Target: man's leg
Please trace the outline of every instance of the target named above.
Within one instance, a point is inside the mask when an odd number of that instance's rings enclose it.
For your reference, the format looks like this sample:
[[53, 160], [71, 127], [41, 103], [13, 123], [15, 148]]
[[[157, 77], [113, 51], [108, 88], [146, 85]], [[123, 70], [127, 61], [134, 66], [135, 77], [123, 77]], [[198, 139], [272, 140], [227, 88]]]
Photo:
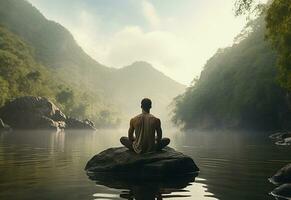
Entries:
[[133, 150], [132, 143], [128, 138], [129, 137], [121, 137], [120, 140], [121, 144], [128, 148], [128, 149]]
[[169, 145], [170, 141], [170, 139], [168, 138], [162, 138], [160, 143], [158, 144], [157, 145], [157, 150], [161, 150], [162, 149], [168, 145]]

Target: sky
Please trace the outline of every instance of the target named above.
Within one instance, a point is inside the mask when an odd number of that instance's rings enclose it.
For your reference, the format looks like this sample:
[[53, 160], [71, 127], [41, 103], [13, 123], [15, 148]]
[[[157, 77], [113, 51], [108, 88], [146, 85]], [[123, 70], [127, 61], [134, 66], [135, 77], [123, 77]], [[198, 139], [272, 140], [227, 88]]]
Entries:
[[214, 55], [218, 49], [232, 45], [234, 38], [243, 28], [246, 23], [245, 17], [235, 17], [233, 9], [234, 0], [27, 0], [30, 2], [44, 14], [44, 16], [61, 24], [71, 32], [78, 43], [90, 56], [99, 62], [109, 67], [113, 67], [118, 68], [129, 65], [136, 61], [145, 61], [150, 63], [157, 69], [177, 81], [183, 84], [190, 85], [192, 80], [200, 75], [202, 69], [209, 58]]

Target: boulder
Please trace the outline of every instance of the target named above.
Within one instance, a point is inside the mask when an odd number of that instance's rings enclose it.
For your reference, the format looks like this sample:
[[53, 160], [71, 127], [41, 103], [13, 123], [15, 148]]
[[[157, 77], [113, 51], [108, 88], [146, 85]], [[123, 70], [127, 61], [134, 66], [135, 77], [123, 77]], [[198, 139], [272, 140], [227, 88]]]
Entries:
[[8, 102], [5, 106], [0, 109], [0, 115], [4, 121], [10, 125], [14, 128], [21, 129], [54, 128], [58, 128], [58, 121], [65, 121], [66, 117], [52, 102], [47, 99], [42, 97], [25, 96], [17, 98], [12, 101]]
[[87, 119], [83, 121], [68, 117], [52, 102], [46, 98], [42, 97], [25, 96], [17, 98], [12, 101], [8, 102], [5, 106], [0, 109], [0, 117], [14, 128], [19, 129], [62, 129], [66, 128], [73, 129], [88, 129], [95, 130], [93, 122]]
[[272, 183], [276, 184], [291, 183], [291, 164], [289, 164], [285, 166], [276, 172], [276, 174], [269, 179]]
[[271, 193], [271, 195], [275, 196], [277, 200], [278, 199], [291, 199], [291, 184], [284, 184], [274, 189]]
[[45, 116], [41, 116], [39, 120], [38, 119], [38, 123], [37, 128], [44, 129], [57, 129], [58, 127], [58, 123], [51, 119]]
[[66, 128], [71, 129], [84, 129], [95, 130], [95, 127], [93, 122], [87, 119], [84, 120], [84, 121], [69, 117], [69, 118], [66, 119]]
[[194, 162], [190, 157], [183, 154], [174, 150], [173, 148], [167, 147], [162, 150], [158, 152], [148, 153], [139, 155], [132, 151], [131, 151], [124, 147], [120, 147], [116, 148], [110, 148], [96, 155], [89, 160], [85, 168], [89, 172], [106, 172], [119, 173], [142, 177], [156, 176], [163, 177], [163, 176], [170, 177], [176, 176], [184, 174], [198, 172], [199, 169]]

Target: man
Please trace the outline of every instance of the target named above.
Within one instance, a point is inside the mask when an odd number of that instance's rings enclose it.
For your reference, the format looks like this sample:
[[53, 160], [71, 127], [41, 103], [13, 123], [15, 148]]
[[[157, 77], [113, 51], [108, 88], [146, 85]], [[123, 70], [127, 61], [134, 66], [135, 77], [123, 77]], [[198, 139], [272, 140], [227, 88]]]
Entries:
[[[160, 119], [157, 118], [150, 113], [150, 111], [152, 104], [151, 100], [145, 97], [141, 102], [142, 113], [135, 117], [130, 120], [130, 126], [128, 132], [128, 137], [120, 137], [120, 141], [124, 146], [133, 151], [139, 154], [150, 152], [159, 151], [170, 143], [170, 138], [162, 138], [162, 132]], [[155, 134], [155, 133], [157, 133], [157, 138]], [[135, 132], [135, 137], [133, 136]]]

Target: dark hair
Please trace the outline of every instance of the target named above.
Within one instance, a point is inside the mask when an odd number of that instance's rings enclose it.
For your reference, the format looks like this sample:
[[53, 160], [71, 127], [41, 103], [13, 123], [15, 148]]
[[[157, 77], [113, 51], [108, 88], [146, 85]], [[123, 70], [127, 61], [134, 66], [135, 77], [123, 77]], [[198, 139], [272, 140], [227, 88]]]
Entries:
[[143, 108], [145, 110], [149, 110], [152, 106], [152, 101], [148, 98], [144, 98], [143, 100], [142, 98], [141, 104], [141, 108]]

